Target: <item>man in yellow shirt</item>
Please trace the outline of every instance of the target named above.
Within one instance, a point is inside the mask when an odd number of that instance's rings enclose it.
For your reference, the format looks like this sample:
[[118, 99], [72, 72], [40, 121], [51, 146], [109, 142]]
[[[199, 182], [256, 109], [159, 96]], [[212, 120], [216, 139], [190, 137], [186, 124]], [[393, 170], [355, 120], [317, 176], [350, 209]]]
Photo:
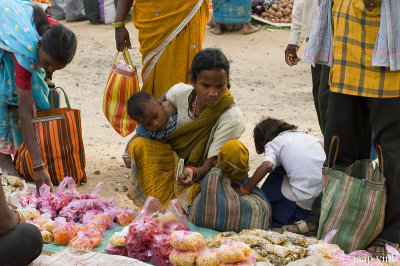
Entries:
[[325, 134], [325, 151], [328, 152], [332, 137], [336, 135], [340, 136], [340, 147], [336, 165], [347, 166], [351, 164], [356, 160], [369, 158], [373, 131], [374, 135], [374, 143], [381, 145], [383, 154], [384, 168], [384, 174], [387, 180], [387, 200], [384, 229], [380, 236], [367, 250], [376, 253], [385, 253], [385, 243], [389, 242], [398, 249], [400, 240], [400, 206], [398, 198], [400, 194], [400, 100], [400, 71], [391, 71], [384, 67], [372, 66], [372, 56], [380, 25], [381, 0], [333, 0], [332, 14], [333, 32], [333, 65], [330, 78], [331, 86], [328, 106], [327, 123]]

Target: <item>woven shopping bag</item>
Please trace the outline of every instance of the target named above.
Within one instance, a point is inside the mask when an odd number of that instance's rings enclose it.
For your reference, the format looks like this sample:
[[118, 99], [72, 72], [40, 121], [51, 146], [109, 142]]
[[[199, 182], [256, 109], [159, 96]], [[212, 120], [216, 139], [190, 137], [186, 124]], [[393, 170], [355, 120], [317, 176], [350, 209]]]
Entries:
[[[38, 112], [37, 117], [33, 118], [33, 122], [37, 130], [39, 146], [42, 152], [43, 160], [48, 171], [53, 185], [57, 185], [67, 176], [72, 177], [78, 186], [82, 182], [86, 183], [85, 162], [85, 155], [82, 137], [80, 110], [75, 109], [71, 109], [69, 100], [63, 89], [58, 87], [64, 94], [67, 108], [52, 109]], [[29, 181], [33, 181], [33, 167], [31, 159], [24, 141], [17, 151], [14, 160], [14, 165], [23, 178]]]
[[127, 102], [129, 97], [140, 90], [136, 66], [133, 63], [126, 47], [122, 53], [125, 61], [121, 60], [117, 61], [120, 52], [118, 51], [108, 79], [103, 98], [103, 111], [110, 124], [121, 136], [125, 137], [134, 131], [136, 126], [135, 121], [130, 118], [127, 112]]
[[322, 239], [332, 230], [337, 229], [338, 231], [331, 242], [336, 244], [347, 253], [357, 250], [365, 249], [383, 230], [385, 214], [386, 198], [386, 186], [385, 179], [383, 175], [383, 161], [381, 148], [378, 144], [377, 149], [379, 160], [379, 166], [374, 165], [372, 161], [368, 159], [358, 160], [351, 165], [345, 168], [335, 166], [340, 141], [338, 136], [334, 136], [331, 143], [328, 158], [329, 163], [333, 146], [337, 141], [332, 167], [328, 166], [323, 168], [323, 194], [321, 206], [321, 213], [318, 232], [318, 238]]
[[261, 229], [268, 230], [271, 224], [271, 207], [264, 194], [259, 188], [253, 189], [253, 193], [243, 196], [239, 196], [232, 186], [231, 180], [223, 175], [222, 169], [214, 168], [200, 181], [201, 188], [201, 192], [194, 200], [191, 205], [188, 220], [194, 224], [201, 227], [208, 228], [219, 231], [234, 231], [238, 233], [244, 229]]

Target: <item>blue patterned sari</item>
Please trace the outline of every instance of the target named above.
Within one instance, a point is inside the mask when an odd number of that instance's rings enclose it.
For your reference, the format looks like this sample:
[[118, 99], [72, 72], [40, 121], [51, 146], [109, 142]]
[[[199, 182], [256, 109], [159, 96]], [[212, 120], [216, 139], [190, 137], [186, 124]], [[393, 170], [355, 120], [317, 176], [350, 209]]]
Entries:
[[0, 153], [11, 154], [22, 144], [22, 135], [18, 127], [18, 121], [16, 107], [18, 104], [17, 98], [15, 68], [12, 53], [20, 65], [32, 73], [32, 98], [35, 105], [38, 110], [48, 110], [50, 107], [47, 97], [49, 90], [44, 80], [46, 74], [40, 65], [38, 57], [37, 44], [41, 38], [38, 34], [34, 25], [32, 3], [28, 1], [22, 1], [18, 0], [6, 1], [1, 0], [0, 3], [0, 100]]
[[217, 23], [228, 25], [235, 24], [247, 24], [251, 21], [252, 4], [252, 0], [212, 0], [214, 21]]

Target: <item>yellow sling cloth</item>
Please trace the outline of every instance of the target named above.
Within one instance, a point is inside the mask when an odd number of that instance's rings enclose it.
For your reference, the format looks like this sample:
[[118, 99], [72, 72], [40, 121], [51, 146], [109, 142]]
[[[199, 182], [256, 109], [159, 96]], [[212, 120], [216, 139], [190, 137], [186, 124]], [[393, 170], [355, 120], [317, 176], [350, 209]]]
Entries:
[[[139, 32], [140, 51], [142, 54], [143, 63], [142, 76], [143, 83], [142, 90], [151, 93], [158, 98], [173, 85], [181, 82], [190, 83], [188, 79], [188, 69], [190, 69], [193, 57], [202, 49], [202, 44], [205, 33], [205, 29], [209, 14], [209, 0], [165, 0], [161, 1], [151, 0], [135, 0], [133, 11], [132, 21]], [[173, 35], [179, 31], [178, 35], [171, 40], [167, 40], [169, 36]], [[180, 30], [179, 26], [184, 27]], [[157, 53], [160, 48], [162, 50]]]

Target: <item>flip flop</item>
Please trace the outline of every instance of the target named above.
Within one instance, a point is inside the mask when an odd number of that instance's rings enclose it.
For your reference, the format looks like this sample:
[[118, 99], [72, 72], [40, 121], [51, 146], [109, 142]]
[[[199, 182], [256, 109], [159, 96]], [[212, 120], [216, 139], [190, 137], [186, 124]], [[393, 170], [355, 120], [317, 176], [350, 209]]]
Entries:
[[287, 231], [290, 231], [286, 228], [290, 227], [295, 226], [298, 228], [299, 232], [296, 233], [309, 237], [310, 236], [316, 236], [317, 234], [317, 230], [315, 231], [310, 231], [308, 226], [307, 222], [303, 220], [299, 220], [292, 225], [285, 225], [281, 228]]

